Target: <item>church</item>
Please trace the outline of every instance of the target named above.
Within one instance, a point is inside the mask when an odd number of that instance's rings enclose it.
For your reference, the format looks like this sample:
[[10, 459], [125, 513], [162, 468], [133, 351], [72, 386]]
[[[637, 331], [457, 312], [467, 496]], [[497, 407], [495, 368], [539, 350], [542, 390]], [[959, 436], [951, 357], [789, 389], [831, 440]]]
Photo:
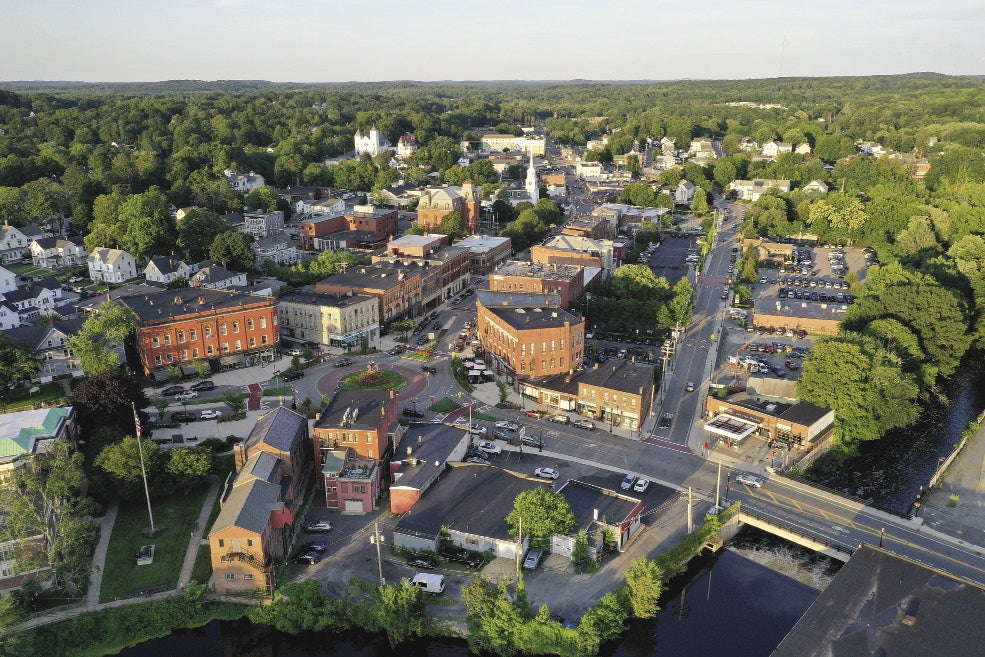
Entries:
[[354, 138], [354, 146], [357, 157], [365, 153], [367, 153], [374, 157], [382, 153], [388, 152], [393, 150], [392, 144], [385, 135], [381, 134], [375, 126], [365, 136], [358, 128]]

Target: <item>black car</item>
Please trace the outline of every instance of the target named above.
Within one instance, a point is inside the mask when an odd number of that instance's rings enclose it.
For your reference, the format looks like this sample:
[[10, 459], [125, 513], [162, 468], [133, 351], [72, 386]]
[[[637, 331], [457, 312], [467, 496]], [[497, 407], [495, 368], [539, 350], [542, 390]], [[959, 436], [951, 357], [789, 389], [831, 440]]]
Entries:
[[194, 391], [209, 391], [215, 389], [216, 385], [212, 380], [203, 380], [192, 385], [190, 389]]
[[183, 412], [174, 412], [171, 416], [173, 422], [192, 422], [196, 421], [200, 418], [193, 413]]
[[447, 547], [440, 550], [440, 556], [448, 560], [465, 564], [469, 568], [474, 569], [479, 567], [482, 563], [482, 559], [475, 553], [466, 549], [458, 547]]
[[521, 440], [522, 444], [542, 449], [543, 445], [542, 441], [537, 437], [528, 435], [524, 435], [524, 436]]
[[417, 555], [408, 560], [408, 565], [419, 568], [430, 569], [435, 569], [438, 565], [437, 561], [434, 557], [427, 555]]
[[185, 391], [185, 387], [178, 385], [173, 385], [175, 386], [170, 386], [161, 391], [161, 395], [166, 396], [171, 396], [179, 394]]
[[441, 327], [441, 323], [437, 321], [435, 321], [432, 325], [432, 329], [435, 330], [439, 330]]
[[335, 367], [341, 367], [348, 366], [353, 364], [352, 360], [348, 358], [341, 358], [335, 362]]
[[422, 371], [423, 371], [429, 374], [436, 374], [436, 370], [437, 371], [435, 367], [425, 365], [421, 367]]
[[292, 381], [300, 379], [304, 377], [304, 370], [294, 370], [283, 374], [282, 377], [284, 381]]
[[424, 418], [425, 414], [414, 409], [409, 407], [403, 409], [402, 412], [404, 416], [416, 418]]

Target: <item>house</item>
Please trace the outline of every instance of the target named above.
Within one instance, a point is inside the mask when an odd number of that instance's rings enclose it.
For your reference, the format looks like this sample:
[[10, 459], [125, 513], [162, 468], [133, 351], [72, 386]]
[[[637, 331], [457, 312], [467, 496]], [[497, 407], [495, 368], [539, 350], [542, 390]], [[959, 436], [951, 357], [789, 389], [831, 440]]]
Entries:
[[458, 241], [455, 246], [468, 249], [470, 256], [469, 270], [472, 275], [485, 275], [491, 272], [495, 267], [509, 259], [513, 252], [510, 237], [498, 237], [475, 234]]
[[346, 447], [323, 452], [322, 476], [324, 481], [325, 501], [326, 508], [337, 510], [344, 514], [367, 514], [377, 510], [377, 504], [384, 481], [383, 474], [383, 465], [380, 461], [362, 458]]
[[472, 463], [448, 462], [448, 466], [419, 501], [399, 519], [394, 530], [393, 545], [413, 550], [438, 551], [443, 533], [452, 544], [478, 552], [491, 551], [494, 556], [514, 561], [525, 553], [529, 539], [525, 537], [521, 545], [509, 532], [506, 518], [513, 509], [517, 494], [542, 487], [551, 487], [552, 483], [519, 473], [497, 467]]
[[5, 264], [22, 259], [30, 255], [30, 245], [35, 239], [46, 238], [48, 234], [35, 224], [22, 227], [11, 226], [5, 219], [4, 224], [0, 229], [0, 264]]
[[194, 263], [190, 265], [173, 256], [156, 256], [151, 258], [144, 270], [144, 275], [147, 282], [166, 284], [180, 278], [188, 280], [198, 271], [199, 265]]
[[17, 286], [17, 275], [0, 265], [0, 294], [15, 290]]
[[791, 183], [789, 180], [767, 179], [755, 179], [753, 180], [735, 180], [729, 184], [729, 189], [735, 191], [739, 199], [754, 202], [758, 200], [761, 196], [770, 190], [776, 190], [782, 193], [786, 193], [791, 191]]
[[567, 197], [567, 191], [566, 176], [563, 174], [548, 174], [541, 176], [541, 181], [545, 186], [549, 197], [553, 199], [563, 199]]
[[0, 301], [0, 329], [5, 331], [9, 329], [15, 328], [21, 325], [20, 313], [15, 308], [8, 304]]
[[[69, 346], [69, 339], [80, 331], [83, 321], [78, 319], [64, 319], [31, 325], [26, 325], [10, 329], [7, 334], [13, 344], [33, 351], [42, 360], [42, 367], [36, 378], [42, 383], [47, 383], [58, 379], [80, 377], [84, 375], [78, 359]], [[123, 344], [109, 346], [117, 355], [121, 364], [126, 362]]]
[[258, 590], [268, 595], [273, 591], [276, 566], [284, 563], [300, 530], [298, 513], [310, 491], [313, 474], [310, 442], [306, 417], [284, 407], [278, 407], [260, 417], [247, 439], [235, 447], [234, 453], [237, 475], [227, 482], [221, 500], [221, 509], [209, 532], [208, 537], [216, 592], [222, 594], [251, 593]]
[[692, 160], [699, 163], [709, 163], [713, 161], [718, 157], [714, 147], [713, 139], [706, 137], [692, 139], [688, 152], [688, 156]]
[[[323, 467], [331, 450], [348, 449], [362, 459], [389, 462], [404, 430], [398, 423], [398, 408], [395, 391], [381, 390], [352, 390], [340, 389], [323, 410], [313, 427], [314, 444], [316, 463], [319, 468]], [[324, 490], [325, 482], [320, 480], [319, 489]], [[390, 476], [384, 475], [388, 481]]]
[[[76, 414], [72, 406], [22, 411], [0, 415], [0, 485], [6, 485], [16, 470], [29, 466], [36, 456], [44, 453], [53, 442], [60, 441], [66, 442], [75, 447], [77, 438], [77, 427]], [[42, 571], [37, 569], [24, 571], [18, 565], [18, 560], [24, 556], [36, 553], [45, 548], [45, 538], [39, 534], [29, 534], [0, 544], [0, 594], [6, 594], [36, 579]]]
[[294, 215], [295, 219], [301, 220], [311, 216], [338, 216], [345, 212], [346, 208], [346, 202], [340, 197], [330, 197], [326, 198], [312, 199], [303, 198], [298, 200], [294, 206]]
[[676, 205], [681, 205], [690, 206], [693, 201], [694, 195], [697, 188], [691, 181], [685, 180], [681, 180], [674, 190], [674, 200]]
[[284, 215], [282, 211], [274, 211], [270, 212], [248, 212], [243, 214], [243, 224], [237, 228], [241, 232], [251, 235], [257, 240], [280, 234], [283, 232], [285, 224], [284, 219]]
[[551, 552], [573, 558], [575, 542], [578, 532], [585, 531], [589, 541], [589, 558], [594, 558], [602, 550], [608, 536], [609, 546], [621, 552], [628, 542], [643, 528], [642, 517], [645, 507], [642, 501], [620, 492], [577, 480], [568, 480], [557, 490], [568, 503], [575, 517], [575, 528], [566, 535], [556, 535], [552, 537]]
[[802, 188], [804, 192], [811, 195], [822, 195], [828, 193], [829, 189], [828, 185], [822, 181], [818, 180], [813, 180]]
[[878, 157], [889, 154], [890, 150], [878, 142], [868, 141], [863, 141], [856, 144], [858, 151], [866, 155], [873, 157]]
[[374, 157], [382, 153], [394, 150], [393, 146], [386, 136], [379, 132], [374, 125], [366, 135], [358, 128], [354, 136], [354, 145], [356, 156], [366, 153]]
[[762, 148], [761, 151], [762, 156], [766, 158], [775, 158], [783, 154], [788, 154], [793, 152], [793, 144], [786, 142], [772, 140], [765, 143]]
[[416, 136], [410, 133], [406, 133], [398, 139], [396, 154], [398, 158], [406, 158], [412, 155], [417, 150], [418, 146]]
[[377, 297], [365, 294], [345, 294], [337, 295], [317, 292], [313, 286], [306, 286], [299, 289], [288, 291], [277, 298], [277, 308], [282, 342], [310, 343], [341, 347], [357, 346], [363, 338], [372, 344], [379, 339], [380, 333], [379, 315], [380, 305]]
[[232, 272], [218, 265], [212, 264], [202, 268], [191, 276], [188, 283], [193, 287], [209, 288], [219, 290], [225, 290], [235, 286], [236, 287], [247, 286], [247, 280], [246, 274], [242, 272]]
[[671, 138], [665, 136], [660, 139], [659, 146], [661, 150], [662, 154], [672, 156], [676, 154], [676, 147], [675, 140]]
[[34, 238], [31, 243], [30, 250], [32, 261], [35, 266], [51, 269], [58, 269], [77, 265], [86, 264], [87, 254], [82, 238], [78, 237], [65, 238], [49, 237]]
[[605, 171], [604, 166], [601, 162], [586, 162], [580, 161], [575, 164], [576, 169], [575, 173], [578, 178], [582, 180], [599, 181], [604, 180], [608, 177]]
[[251, 247], [257, 258], [258, 262], [269, 260], [282, 265], [290, 265], [297, 264], [301, 259], [301, 254], [293, 240], [282, 232], [281, 233], [260, 238], [254, 241]]
[[811, 153], [812, 149], [809, 143], [805, 142], [796, 145], [793, 150], [794, 153], [799, 154], [806, 155]]
[[48, 278], [37, 281], [28, 282], [24, 286], [0, 295], [0, 300], [9, 308], [18, 313], [20, 323], [33, 321], [44, 315], [48, 315], [55, 312], [56, 308], [69, 302], [64, 296], [61, 286], [55, 278]]
[[224, 173], [231, 187], [236, 191], [246, 194], [266, 184], [265, 180], [263, 176], [252, 171], [247, 174], [242, 174], [234, 172], [227, 168]]
[[486, 305], [479, 299], [476, 304], [478, 317], [477, 321], [478, 329], [477, 333], [487, 361], [494, 363], [497, 373], [504, 373], [511, 384], [515, 378], [541, 377], [565, 373], [580, 364], [584, 353], [584, 319], [560, 308], [501, 305]]
[[94, 282], [117, 283], [122, 283], [137, 277], [138, 273], [135, 260], [127, 251], [113, 248], [95, 248], [88, 257], [89, 276]]
[[214, 371], [269, 362], [274, 359], [279, 338], [275, 300], [269, 297], [197, 287], [124, 295], [118, 290], [113, 298], [116, 302], [131, 309], [135, 316], [136, 348], [145, 374], [163, 375], [164, 366], [206, 359]]

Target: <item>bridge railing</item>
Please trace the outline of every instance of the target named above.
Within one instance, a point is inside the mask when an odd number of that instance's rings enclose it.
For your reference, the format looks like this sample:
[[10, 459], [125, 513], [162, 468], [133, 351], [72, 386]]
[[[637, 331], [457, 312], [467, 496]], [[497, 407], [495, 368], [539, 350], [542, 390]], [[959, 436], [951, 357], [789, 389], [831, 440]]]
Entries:
[[827, 486], [823, 485], [801, 476], [787, 472], [781, 472], [777, 471], [771, 476], [785, 478], [798, 483], [830, 494], [865, 506], [871, 506], [873, 500], [861, 498]]
[[775, 516], [750, 510], [747, 506], [743, 506], [740, 512], [741, 516], [754, 518], [766, 524], [778, 526], [790, 533], [848, 554], [852, 555], [857, 548], [856, 546], [851, 546], [832, 540], [822, 534], [804, 528]]

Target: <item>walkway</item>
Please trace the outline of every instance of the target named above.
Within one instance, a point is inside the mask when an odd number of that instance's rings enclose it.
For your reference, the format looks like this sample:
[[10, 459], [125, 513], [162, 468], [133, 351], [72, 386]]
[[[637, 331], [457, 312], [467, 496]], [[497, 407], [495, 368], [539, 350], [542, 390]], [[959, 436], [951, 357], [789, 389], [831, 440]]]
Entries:
[[90, 578], [90, 582], [85, 601], [85, 608], [89, 610], [94, 609], [99, 603], [99, 598], [103, 573], [109, 542], [115, 522], [119, 506], [118, 500], [110, 504], [100, 522], [100, 537], [93, 555], [92, 572]]
[[197, 521], [193, 530], [180, 573], [178, 581], [179, 590], [182, 590], [184, 585], [191, 581], [194, 567], [201, 545], [209, 545], [204, 533], [208, 530], [207, 524], [222, 484], [218, 477], [213, 475], [210, 482], [210, 487], [205, 499]]
[[249, 383], [248, 388], [250, 395], [247, 402], [247, 410], [252, 411], [257, 411], [261, 409], [261, 405], [262, 387], [256, 383]]

